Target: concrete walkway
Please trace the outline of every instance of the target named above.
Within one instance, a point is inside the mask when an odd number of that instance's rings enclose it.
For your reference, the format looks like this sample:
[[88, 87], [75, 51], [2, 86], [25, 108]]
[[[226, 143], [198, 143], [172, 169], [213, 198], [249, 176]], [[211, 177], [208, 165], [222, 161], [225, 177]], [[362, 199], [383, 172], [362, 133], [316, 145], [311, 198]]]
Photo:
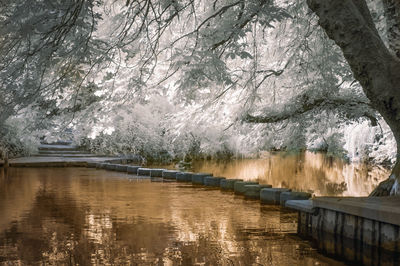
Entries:
[[[110, 157], [94, 155], [87, 152], [88, 151], [79, 150], [77, 146], [73, 145], [63, 144], [41, 144], [38, 149], [39, 153], [38, 154], [34, 154], [30, 157], [26, 157], [14, 158], [9, 160], [9, 165], [12, 167], [56, 167], [79, 166], [86, 166], [88, 162], [98, 162], [110, 160], [118, 159], [118, 157]], [[0, 160], [0, 166], [4, 163]]]
[[318, 213], [318, 209], [323, 209], [338, 212], [363, 218], [394, 225], [400, 226], [400, 196], [390, 196], [386, 197], [317, 197], [310, 200], [293, 200], [286, 203], [286, 207], [297, 210], [302, 212], [313, 213], [313, 214]]
[[318, 197], [313, 200], [313, 207], [327, 209], [344, 213], [354, 215], [360, 217], [391, 224], [400, 226], [400, 197], [396, 196], [391, 196], [387, 197]]
[[79, 157], [81, 158], [68, 157], [24, 157], [12, 159], [9, 161], [10, 167], [57, 167], [78, 166], [85, 166], [89, 162], [100, 162], [110, 160], [117, 159], [117, 157], [98, 157], [93, 155], [90, 157]]

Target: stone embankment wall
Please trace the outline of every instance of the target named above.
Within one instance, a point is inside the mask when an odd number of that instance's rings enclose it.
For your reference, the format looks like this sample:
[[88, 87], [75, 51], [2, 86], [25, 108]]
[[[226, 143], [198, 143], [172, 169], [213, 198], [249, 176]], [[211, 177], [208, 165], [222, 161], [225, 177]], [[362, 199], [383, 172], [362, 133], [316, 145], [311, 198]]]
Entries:
[[347, 260], [356, 261], [366, 265], [383, 264], [392, 264], [398, 260], [400, 255], [400, 210], [398, 203], [400, 199], [396, 197], [320, 197], [312, 200], [302, 201], [288, 201], [285, 206], [298, 210], [299, 214], [298, 219], [298, 232], [301, 236], [315, 240], [320, 248], [330, 254], [341, 257]]

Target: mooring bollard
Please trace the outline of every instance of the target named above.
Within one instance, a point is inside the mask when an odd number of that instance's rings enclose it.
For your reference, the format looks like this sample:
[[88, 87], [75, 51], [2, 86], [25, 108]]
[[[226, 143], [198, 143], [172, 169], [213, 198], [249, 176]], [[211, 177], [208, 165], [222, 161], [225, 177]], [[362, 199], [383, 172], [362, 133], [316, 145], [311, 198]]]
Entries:
[[220, 185], [220, 189], [223, 190], [229, 190], [233, 191], [234, 189], [234, 183], [236, 182], [243, 181], [243, 179], [223, 179], [222, 181], [221, 179]]
[[292, 189], [282, 188], [262, 188], [260, 192], [260, 199], [262, 203], [268, 204], [279, 205], [280, 203], [280, 194], [283, 192], [290, 192], [291, 190]]
[[150, 172], [150, 177], [162, 177], [163, 171], [166, 169], [151, 169]]
[[128, 173], [137, 175], [138, 169], [142, 167], [138, 166], [129, 166], [128, 165], [127, 170]]
[[137, 173], [137, 175], [142, 176], [150, 176], [151, 170], [152, 169], [146, 168], [138, 168]]
[[204, 184], [205, 186], [220, 187], [220, 182], [224, 179], [226, 178], [224, 177], [217, 177], [208, 176], [204, 177]]
[[212, 176], [212, 174], [206, 173], [196, 173], [192, 175], [192, 183], [198, 185], [204, 185], [204, 178], [207, 176]]
[[243, 194], [245, 190], [245, 185], [258, 185], [258, 182], [241, 181], [239, 181], [234, 183], [234, 190], [235, 194]]
[[192, 180], [192, 175], [195, 173], [189, 172], [179, 172], [177, 173], [176, 174], [176, 180], [179, 182], [191, 182]]
[[176, 179], [176, 175], [178, 172], [179, 171], [171, 170], [164, 170], [162, 173], [162, 177], [165, 179]]
[[127, 167], [127, 165], [119, 164], [117, 166], [116, 164], [115, 170], [121, 172], [127, 172], [128, 165]]
[[117, 164], [108, 164], [106, 167], [107, 170], [115, 171]]
[[311, 193], [303, 192], [298, 192], [294, 191], [292, 192], [282, 192], [280, 195], [280, 204], [281, 206], [285, 206], [286, 201], [289, 200], [307, 200], [312, 197]]
[[244, 188], [244, 195], [246, 198], [253, 199], [260, 199], [260, 193], [261, 189], [266, 188], [270, 188], [273, 186], [271, 185], [245, 185]]

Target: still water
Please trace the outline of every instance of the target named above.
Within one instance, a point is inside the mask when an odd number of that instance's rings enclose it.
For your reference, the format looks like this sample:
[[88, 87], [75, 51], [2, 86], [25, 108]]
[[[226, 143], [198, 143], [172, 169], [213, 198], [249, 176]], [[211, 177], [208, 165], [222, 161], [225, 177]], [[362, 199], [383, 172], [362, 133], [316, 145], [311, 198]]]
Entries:
[[[340, 262], [319, 253], [311, 243], [296, 236], [297, 226], [297, 214], [274, 206], [260, 205], [259, 201], [246, 201], [241, 197], [214, 189], [208, 189], [180, 183], [153, 183], [148, 180], [134, 178], [129, 174], [82, 168], [10, 168], [7, 174], [0, 168], [0, 265], [88, 265], [92, 264], [101, 265], [340, 265]], [[260, 159], [232, 160], [228, 162], [214, 161], [198, 161], [193, 163], [192, 170], [198, 172], [210, 172], [217, 176], [254, 180], [277, 187], [283, 187], [312, 192], [316, 195], [340, 195], [361, 196], [366, 195], [382, 180], [388, 176], [388, 171], [384, 168], [368, 166], [364, 164], [349, 164], [337, 159], [328, 158], [324, 154], [308, 152], [296, 155], [268, 154]]]
[[300, 191], [310, 192], [317, 196], [367, 196], [378, 184], [389, 176], [390, 171], [380, 166], [373, 166], [362, 163], [347, 163], [340, 159], [328, 157], [323, 153], [304, 152], [306, 153], [288, 155], [283, 153], [269, 153], [265, 154], [265, 158], [259, 159], [254, 159], [232, 160], [225, 162], [209, 160], [193, 162], [193, 171], [198, 172], [210, 172], [217, 176], [221, 176], [231, 178], [239, 178], [245, 180], [257, 180], [262, 184], [270, 184], [274, 187], [282, 187], [289, 188]]
[[263, 206], [257, 201], [248, 201], [231, 193], [224, 193], [217, 189], [208, 189], [187, 184], [171, 183], [153, 183], [148, 180], [134, 179], [128, 174], [83, 168], [11, 168], [5, 177], [3, 171], [0, 177], [0, 264], [9, 265], [206, 265], [342, 265], [339, 261], [327, 257], [317, 252], [309, 242], [296, 237], [296, 213], [282, 210], [275, 206]]

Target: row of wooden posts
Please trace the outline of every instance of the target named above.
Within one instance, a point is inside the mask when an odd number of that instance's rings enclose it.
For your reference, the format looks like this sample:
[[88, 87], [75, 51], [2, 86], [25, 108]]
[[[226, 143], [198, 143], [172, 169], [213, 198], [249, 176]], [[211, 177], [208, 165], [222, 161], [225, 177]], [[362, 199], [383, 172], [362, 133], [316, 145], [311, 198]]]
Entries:
[[183, 172], [175, 170], [171, 170], [154, 168], [146, 168], [139, 166], [113, 163], [112, 162], [88, 162], [87, 167], [122, 172], [135, 175], [139, 178], [149, 178], [153, 181], [168, 182], [174, 181], [179, 182], [190, 182], [194, 185], [213, 187], [220, 188], [221, 190], [232, 191], [236, 194], [242, 195], [246, 198], [259, 200], [263, 203], [268, 204], [272, 204], [285, 206], [286, 201], [291, 200], [305, 200], [311, 197], [311, 193], [293, 191], [287, 188], [274, 188], [270, 185], [260, 184], [258, 182], [246, 181], [239, 179], [228, 179], [224, 177], [215, 177], [210, 173], [203, 173]]

